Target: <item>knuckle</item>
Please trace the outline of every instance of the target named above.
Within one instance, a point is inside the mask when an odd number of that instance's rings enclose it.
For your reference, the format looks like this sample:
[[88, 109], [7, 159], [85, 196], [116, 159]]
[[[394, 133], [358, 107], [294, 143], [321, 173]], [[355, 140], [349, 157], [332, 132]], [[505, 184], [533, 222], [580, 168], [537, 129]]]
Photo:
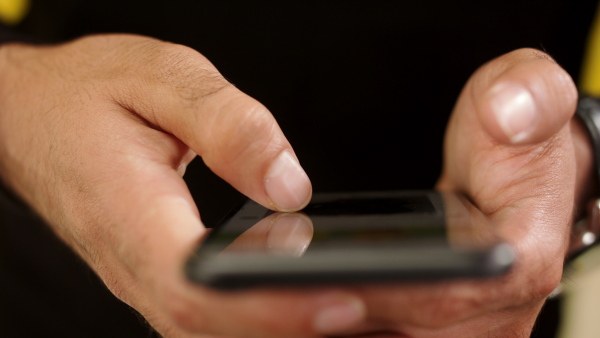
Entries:
[[201, 99], [218, 91], [229, 85], [217, 70], [205, 57], [195, 50], [189, 47], [177, 44], [163, 42], [156, 45], [153, 52], [153, 62], [155, 63], [157, 72], [155, 76], [155, 80], [168, 86], [187, 104], [192, 106]]
[[549, 61], [555, 64], [556, 64], [556, 62], [550, 55], [543, 51], [538, 49], [532, 48], [521, 48], [514, 51], [515, 55], [523, 56], [529, 59], [540, 60], [544, 60]]
[[65, 47], [69, 49], [69, 53], [78, 57], [69, 59], [75, 66], [61, 68], [63, 69], [77, 69], [78, 75], [83, 78], [89, 77], [91, 78], [111, 81], [118, 80], [131, 76], [132, 72], [138, 72], [140, 68], [135, 66], [145, 63], [153, 47], [160, 43], [156, 39], [130, 34], [102, 34], [98, 35], [91, 35], [83, 37], [66, 44]]

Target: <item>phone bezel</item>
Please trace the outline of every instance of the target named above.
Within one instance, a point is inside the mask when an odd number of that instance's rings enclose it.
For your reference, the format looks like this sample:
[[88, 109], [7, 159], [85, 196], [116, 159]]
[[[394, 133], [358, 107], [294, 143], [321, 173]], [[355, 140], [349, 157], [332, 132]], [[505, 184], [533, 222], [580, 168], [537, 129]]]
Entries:
[[[189, 279], [197, 283], [221, 289], [234, 289], [266, 285], [275, 286], [364, 283], [401, 282], [420, 280], [435, 280], [457, 278], [476, 278], [497, 276], [506, 273], [514, 263], [514, 252], [510, 246], [498, 239], [486, 246], [467, 249], [455, 249], [444, 243], [433, 241], [416, 245], [367, 245], [361, 246], [340, 244], [333, 249], [321, 250], [305, 254], [301, 259], [257, 254], [235, 255], [217, 255], [226, 245], [220, 242], [215, 244], [213, 239], [218, 237], [225, 225], [235, 221], [242, 228], [247, 228], [273, 212], [250, 200], [221, 223], [220, 227], [215, 228], [186, 264], [186, 273]], [[315, 194], [312, 202], [334, 198], [375, 198], [419, 195], [427, 197], [435, 209], [434, 213], [415, 215], [415, 218], [424, 217], [437, 218], [444, 217], [444, 200], [438, 191], [392, 191], [387, 192], [331, 193]]]

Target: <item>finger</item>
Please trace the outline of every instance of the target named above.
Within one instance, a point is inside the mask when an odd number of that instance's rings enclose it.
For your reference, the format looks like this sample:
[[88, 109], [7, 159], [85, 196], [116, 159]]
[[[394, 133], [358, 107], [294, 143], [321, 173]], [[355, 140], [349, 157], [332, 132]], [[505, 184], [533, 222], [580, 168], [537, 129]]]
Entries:
[[[553, 61], [543, 53], [528, 48], [509, 53], [490, 62], [479, 69], [468, 82], [457, 103], [446, 135], [444, 171], [438, 188], [463, 191], [469, 195], [475, 203], [490, 219], [504, 239], [510, 242], [517, 252], [518, 264], [523, 276], [531, 276], [533, 282], [521, 284], [539, 296], [551, 291], [559, 280], [573, 208], [573, 189], [575, 178], [575, 161], [569, 121], [573, 115], [577, 99], [575, 87], [568, 75]], [[524, 113], [518, 106], [533, 108], [533, 119], [531, 125], [518, 132], [506, 132], [508, 127], [502, 125], [497, 117], [506, 114], [517, 118]], [[515, 99], [515, 109], [504, 110], [502, 100], [510, 107]], [[532, 277], [537, 273], [544, 276], [544, 283]], [[500, 100], [502, 91], [512, 93]], [[523, 91], [514, 96], [516, 86]], [[521, 279], [517, 279], [511, 284], [518, 286]]]
[[532, 331], [537, 316], [544, 302], [540, 302], [535, 306], [524, 308], [514, 308], [509, 311], [503, 310], [495, 312], [491, 312], [447, 327], [424, 327], [405, 325], [398, 327], [399, 331], [410, 337], [433, 338], [458, 337], [529, 337]]
[[[549, 198], [557, 198], [552, 203], [569, 208], [569, 183], [572, 178], [571, 154], [572, 147], [568, 122], [573, 115], [577, 98], [574, 86], [567, 74], [555, 63], [541, 52], [529, 49], [523, 49], [506, 54], [482, 66], [470, 79], [459, 97], [449, 124], [445, 140], [444, 170], [437, 187], [444, 190], [456, 190], [468, 193], [485, 213], [489, 214], [530, 197], [541, 197], [538, 201], [532, 198], [533, 212], [550, 203]], [[515, 83], [526, 92], [516, 101], [530, 102], [522, 97], [531, 95], [535, 116], [530, 129], [522, 133], [506, 133], [497, 116], [504, 114], [499, 112], [497, 94], [502, 90], [494, 88], [508, 88]], [[508, 113], [517, 116], [522, 113], [514, 109]], [[560, 194], [548, 193], [561, 190]], [[507, 147], [512, 141], [517, 143]]]
[[[130, 139], [107, 136], [100, 148], [114, 148], [115, 142], [121, 143], [120, 152], [137, 155], [98, 159], [112, 162], [96, 180], [96, 189], [103, 192], [93, 202], [97, 214], [104, 215], [101, 225], [84, 227], [81, 238], [95, 242], [95, 252], [88, 255], [96, 270], [114, 294], [140, 311], [149, 322], [165, 335], [183, 336], [201, 333], [235, 337], [307, 337], [333, 333], [351, 327], [364, 319], [365, 314], [363, 302], [349, 292], [341, 290], [272, 291], [264, 290], [224, 293], [193, 285], [184, 276], [184, 263], [205, 233], [192, 199], [183, 180], [176, 171], [177, 163], [187, 155], [174, 137], [126, 119], [115, 127], [130, 131]], [[284, 222], [278, 226], [295, 229], [297, 225]], [[139, 135], [145, 135], [144, 142], [134, 142]], [[82, 243], [84, 248], [92, 248], [88, 243]], [[101, 151], [108, 157], [110, 152]]]
[[135, 81], [125, 80], [125, 85], [115, 90], [115, 96], [121, 104], [167, 132], [174, 134], [195, 151], [213, 171], [240, 191], [263, 205], [274, 209], [287, 211], [301, 208], [308, 203], [311, 195], [311, 184], [286, 138], [270, 112], [261, 104], [226, 81], [209, 61], [197, 52], [187, 47], [154, 41], [152, 48], [145, 52], [147, 58], [141, 67], [135, 67]]
[[[333, 333], [353, 326], [364, 320], [365, 314], [363, 302], [351, 293], [338, 290], [308, 290], [304, 291], [260, 290], [229, 292], [220, 292], [197, 286], [191, 285], [183, 274], [183, 264], [201, 236], [200, 225], [195, 212], [187, 200], [177, 197], [179, 189], [183, 189], [183, 183], [176, 174], [168, 179], [162, 174], [160, 186], [140, 192], [140, 204], [128, 207], [129, 213], [136, 209], [137, 221], [116, 233], [117, 238], [118, 255], [146, 292], [142, 294], [142, 299], [130, 300], [135, 304], [151, 299], [161, 311], [159, 316], [143, 313], [153, 325], [156, 318], [157, 330], [171, 332], [179, 331], [240, 337], [307, 337]], [[161, 195], [153, 195], [159, 190]], [[129, 201], [136, 196], [129, 196]]]
[[569, 122], [575, 109], [576, 95], [574, 86], [564, 71], [543, 53], [526, 48], [510, 53], [490, 62], [479, 69], [468, 82], [458, 101], [449, 124], [445, 142], [444, 171], [437, 188], [465, 192], [486, 215], [502, 238], [513, 246], [517, 259], [512, 271], [504, 278], [477, 283], [448, 284], [445, 291], [425, 293], [414, 292], [413, 302], [431, 306], [434, 316], [419, 322], [417, 318], [408, 318], [414, 323], [431, 322], [446, 325], [483, 315], [487, 311], [509, 311], [518, 307], [535, 308], [554, 288], [560, 279], [573, 206], [573, 184], [575, 176], [572, 139], [570, 135]]
[[570, 76], [554, 61], [548, 56], [540, 51], [529, 49], [521, 49], [503, 56], [489, 63], [476, 72], [465, 93], [474, 103], [475, 109], [483, 126], [494, 139], [502, 143], [520, 144], [525, 143], [534, 143], [542, 141], [553, 135], [567, 123], [574, 114], [577, 100], [577, 93], [576, 88]]
[[429, 311], [436, 312], [435, 308], [422, 308], [417, 304], [402, 305], [408, 306], [411, 312], [415, 314], [416, 321], [408, 321], [404, 315], [400, 320], [381, 318], [381, 313], [389, 307], [384, 304], [383, 309], [376, 304], [372, 304], [375, 311], [369, 316], [369, 320], [359, 327], [344, 333], [344, 337], [349, 336], [353, 337], [380, 336], [434, 338], [457, 337], [528, 337], [535, 322], [536, 317], [544, 302], [540, 301], [531, 307], [519, 307], [482, 314], [482, 315], [457, 322], [453, 322], [448, 325], [436, 325], [417, 315], [422, 314], [426, 317], [431, 317]]

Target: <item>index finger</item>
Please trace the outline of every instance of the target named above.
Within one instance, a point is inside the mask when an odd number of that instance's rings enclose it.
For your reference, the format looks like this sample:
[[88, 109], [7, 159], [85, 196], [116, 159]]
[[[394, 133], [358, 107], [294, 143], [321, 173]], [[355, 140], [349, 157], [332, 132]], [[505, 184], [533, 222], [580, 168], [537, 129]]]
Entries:
[[151, 40], [148, 44], [136, 44], [133, 48], [143, 49], [140, 55], [144, 55], [144, 59], [125, 73], [131, 76], [123, 76], [123, 85], [115, 88], [113, 95], [118, 102], [129, 110], [141, 116], [151, 124], [176, 136], [202, 157], [207, 166], [241, 192], [263, 205], [276, 210], [287, 211], [300, 209], [308, 203], [312, 190], [310, 181], [300, 164], [291, 146], [272, 115], [262, 104], [245, 94], [227, 81], [223, 77], [211, 63], [199, 53], [188, 47]]

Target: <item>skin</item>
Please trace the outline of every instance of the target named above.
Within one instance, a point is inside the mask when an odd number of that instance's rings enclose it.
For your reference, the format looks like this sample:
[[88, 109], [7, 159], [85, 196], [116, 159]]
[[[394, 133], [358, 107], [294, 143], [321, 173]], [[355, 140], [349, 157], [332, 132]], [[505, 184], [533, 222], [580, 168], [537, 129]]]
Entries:
[[[279, 184], [273, 173], [282, 171], [275, 163], [284, 150], [288, 162], [296, 159], [292, 149], [267, 109], [228, 83], [202, 55], [186, 47], [132, 35], [103, 35], [83, 38], [67, 44], [48, 47], [6, 45], [0, 48], [0, 173], [3, 180], [47, 221], [51, 228], [90, 265], [116, 296], [139, 311], [158, 332], [167, 337], [445, 337], [458, 336], [481, 337], [528, 336], [546, 296], [556, 287], [560, 278], [575, 206], [585, 197], [592, 165], [588, 142], [582, 129], [571, 122], [577, 95], [571, 79], [554, 61], [537, 50], [518, 50], [483, 65], [471, 78], [457, 101], [446, 135], [444, 169], [438, 189], [466, 192], [514, 246], [519, 257], [516, 267], [503, 278], [481, 281], [454, 281], [435, 284], [337, 287], [302, 289], [262, 289], [224, 294], [188, 283], [183, 275], [183, 261], [206, 232], [182, 177], [186, 166], [198, 153], [212, 170], [249, 197], [270, 208], [292, 210], [301, 208], [310, 198], [310, 183], [299, 167], [284, 166], [297, 183], [286, 187], [288, 195], [276, 195], [272, 184]], [[531, 94], [534, 109], [532, 121], [516, 139], [498, 120], [494, 101], [499, 95], [497, 88], [517, 85]]]
[[[385, 290], [362, 289], [364, 299], [368, 299], [369, 316], [372, 322], [378, 322], [386, 329], [413, 337], [528, 337], [545, 298], [558, 285], [562, 272], [562, 264], [567, 250], [574, 209], [589, 191], [592, 164], [589, 144], [583, 129], [571, 119], [575, 108], [577, 94], [570, 78], [553, 60], [538, 51], [524, 49], [507, 54], [484, 65], [472, 76], [459, 97], [449, 124], [446, 137], [444, 170], [437, 185], [438, 189], [465, 192], [516, 249], [518, 259], [516, 267], [506, 277], [482, 282], [454, 282], [435, 285], [400, 286]], [[498, 94], [496, 88], [505, 86], [520, 86], [530, 92], [533, 97], [537, 117], [528, 128], [528, 135], [514, 143], [501, 128], [495, 116], [492, 100]], [[389, 294], [402, 294], [391, 302]]]

